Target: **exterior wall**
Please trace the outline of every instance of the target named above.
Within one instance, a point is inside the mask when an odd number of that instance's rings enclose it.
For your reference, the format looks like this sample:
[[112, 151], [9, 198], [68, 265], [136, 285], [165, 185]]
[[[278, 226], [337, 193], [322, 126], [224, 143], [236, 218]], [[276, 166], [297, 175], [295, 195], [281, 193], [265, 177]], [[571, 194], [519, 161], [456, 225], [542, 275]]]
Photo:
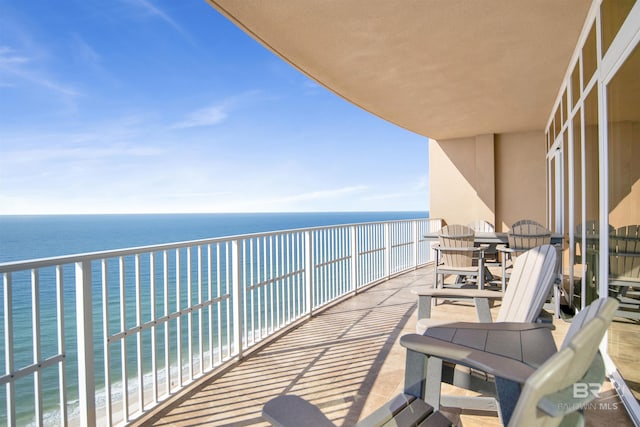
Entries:
[[611, 172], [609, 190], [609, 223], [615, 228], [630, 225], [637, 224], [640, 217], [640, 167], [635, 163], [635, 159], [640, 159], [640, 121], [633, 122], [628, 121], [623, 123], [609, 123], [609, 128], [612, 135], [609, 139], [609, 161]]
[[513, 223], [521, 219], [532, 219], [546, 226], [546, 142], [544, 132], [541, 130], [533, 132], [501, 134], [496, 136], [496, 226], [497, 231], [508, 231]]
[[466, 224], [477, 219], [483, 219], [496, 225], [496, 229], [506, 231], [514, 221], [525, 218], [533, 219], [544, 224], [546, 216], [546, 162], [545, 157], [546, 145], [544, 132], [515, 133], [495, 135], [481, 135], [474, 137], [440, 141], [430, 140], [430, 217], [442, 217], [450, 224], [456, 223]]
[[434, 218], [441, 217], [449, 224], [466, 224], [478, 219], [482, 219], [495, 224], [494, 135], [482, 135], [475, 137], [440, 141], [430, 140], [429, 158], [430, 188], [430, 216]]

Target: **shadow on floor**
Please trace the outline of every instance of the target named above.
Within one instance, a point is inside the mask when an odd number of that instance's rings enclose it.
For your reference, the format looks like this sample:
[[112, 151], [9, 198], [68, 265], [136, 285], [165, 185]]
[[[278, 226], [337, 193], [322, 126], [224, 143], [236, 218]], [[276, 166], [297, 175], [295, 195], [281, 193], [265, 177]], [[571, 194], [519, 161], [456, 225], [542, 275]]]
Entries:
[[398, 359], [397, 368], [404, 371], [404, 351], [394, 350], [395, 345], [416, 308], [416, 300], [407, 288], [424, 282], [421, 273], [415, 273], [381, 284], [318, 315], [241, 362], [228, 372], [218, 378], [203, 382], [167, 407], [139, 424], [147, 426], [183, 426], [210, 425], [229, 426], [268, 425], [261, 417], [262, 406], [270, 399], [278, 395], [287, 393], [299, 395], [319, 406], [327, 416], [339, 425], [352, 425], [360, 419], [374, 384], [380, 381], [380, 370], [391, 355]]

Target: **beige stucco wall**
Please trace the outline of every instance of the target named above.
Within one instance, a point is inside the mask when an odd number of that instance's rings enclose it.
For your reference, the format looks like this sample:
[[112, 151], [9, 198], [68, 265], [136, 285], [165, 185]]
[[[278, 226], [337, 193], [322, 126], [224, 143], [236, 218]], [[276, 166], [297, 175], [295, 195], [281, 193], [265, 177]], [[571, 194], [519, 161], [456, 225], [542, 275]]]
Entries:
[[430, 149], [429, 153], [430, 165], [430, 216], [444, 218], [448, 224], [465, 224], [481, 218], [494, 224], [495, 218], [494, 141], [493, 135], [482, 135], [475, 137], [440, 141], [430, 140]]
[[534, 132], [514, 133], [496, 135], [495, 151], [496, 165], [496, 215], [497, 229], [508, 230], [513, 223], [520, 219], [532, 219], [546, 226], [546, 142], [543, 130]]
[[525, 217], [546, 224], [546, 145], [544, 133], [541, 131], [490, 135], [482, 135], [474, 137], [441, 141], [430, 140], [430, 217], [443, 217], [449, 224], [458, 223], [465, 224], [477, 219], [483, 219], [495, 224], [497, 229], [506, 231], [513, 222]]
[[640, 224], [640, 169], [637, 162], [640, 157], [640, 122], [628, 122], [609, 124], [609, 223], [615, 228], [630, 225]]

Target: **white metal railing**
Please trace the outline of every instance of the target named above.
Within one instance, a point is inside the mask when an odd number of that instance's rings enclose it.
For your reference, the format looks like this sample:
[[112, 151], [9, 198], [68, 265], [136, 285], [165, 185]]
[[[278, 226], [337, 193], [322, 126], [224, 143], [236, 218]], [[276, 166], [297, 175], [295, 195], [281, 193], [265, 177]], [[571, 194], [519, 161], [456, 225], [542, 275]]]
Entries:
[[244, 352], [294, 322], [309, 316], [323, 307], [362, 288], [425, 264], [431, 260], [430, 243], [422, 237], [441, 228], [441, 219], [420, 219], [320, 227], [236, 236], [0, 264], [3, 286], [1, 315], [4, 329], [0, 359], [5, 368], [0, 383], [0, 422], [7, 425], [42, 424], [116, 425], [128, 423], [198, 378], [224, 366], [225, 362], [241, 358]]

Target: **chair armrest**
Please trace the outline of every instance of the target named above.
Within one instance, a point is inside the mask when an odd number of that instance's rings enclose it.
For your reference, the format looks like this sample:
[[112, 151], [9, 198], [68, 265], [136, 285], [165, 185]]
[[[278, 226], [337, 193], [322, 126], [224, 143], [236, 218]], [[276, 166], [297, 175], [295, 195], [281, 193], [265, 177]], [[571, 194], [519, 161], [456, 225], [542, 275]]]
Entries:
[[325, 427], [336, 427], [316, 406], [299, 397], [294, 395], [281, 395], [267, 402], [264, 406], [262, 412], [262, 416], [274, 426], [279, 427], [298, 427], [306, 425]]
[[488, 324], [481, 322], [461, 322], [449, 321], [447, 322], [440, 322], [435, 328], [439, 327], [473, 329], [481, 330], [504, 331], [526, 331], [536, 329], [545, 329], [554, 330], [556, 326], [546, 323], [536, 323], [514, 322], [493, 322]]
[[415, 289], [411, 292], [419, 296], [424, 296], [444, 298], [466, 298], [471, 299], [478, 298], [499, 299], [503, 299], [503, 293], [501, 292], [489, 290], [469, 289], [443, 288], [445, 289], [424, 288], [422, 289]]
[[457, 364], [480, 370], [498, 377], [524, 384], [526, 380], [535, 370], [534, 368], [514, 359], [493, 354], [422, 335], [414, 334], [408, 334], [401, 337], [400, 341], [401, 345], [409, 350], [429, 356], [436, 357]]
[[429, 319], [431, 316], [431, 301], [433, 297], [438, 298], [473, 299], [478, 317], [479, 321], [484, 322], [491, 322], [491, 317], [489, 300], [502, 299], [504, 293], [496, 291], [473, 289], [451, 289], [446, 288], [442, 289], [425, 288], [411, 291], [418, 296], [418, 322], [422, 319]]
[[482, 246], [475, 247], [477, 246], [461, 247], [446, 247], [438, 245], [433, 245], [433, 249], [440, 251], [447, 252], [482, 252], [487, 248]]

